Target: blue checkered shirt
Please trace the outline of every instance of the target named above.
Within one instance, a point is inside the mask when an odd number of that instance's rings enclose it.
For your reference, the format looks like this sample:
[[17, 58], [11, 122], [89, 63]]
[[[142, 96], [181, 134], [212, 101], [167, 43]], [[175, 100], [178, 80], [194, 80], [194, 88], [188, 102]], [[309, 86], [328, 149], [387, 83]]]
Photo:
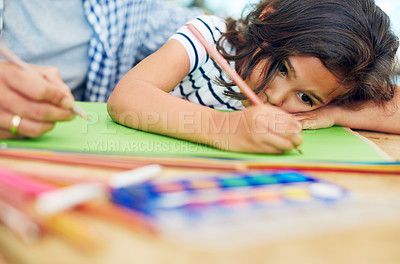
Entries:
[[[134, 65], [157, 49], [181, 26], [194, 17], [201, 13], [201, 9], [190, 10], [165, 1], [153, 0], [82, 0], [85, 13], [90, 24], [93, 26], [94, 34], [90, 41], [89, 56], [90, 62], [87, 79], [87, 85], [82, 100], [86, 101], [101, 102], [105, 102], [118, 82]], [[0, 0], [0, 25], [2, 29], [4, 1]]]

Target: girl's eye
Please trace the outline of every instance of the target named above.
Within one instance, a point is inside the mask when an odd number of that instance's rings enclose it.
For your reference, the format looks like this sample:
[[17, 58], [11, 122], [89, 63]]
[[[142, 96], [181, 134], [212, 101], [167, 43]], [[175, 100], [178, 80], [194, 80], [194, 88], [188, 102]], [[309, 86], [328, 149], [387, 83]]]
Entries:
[[285, 77], [287, 75], [288, 71], [287, 67], [283, 64], [280, 69], [279, 72], [279, 74], [283, 77]]
[[299, 93], [299, 96], [301, 100], [305, 103], [309, 104], [312, 107], [314, 103], [313, 102], [311, 98], [307, 95], [303, 93]]

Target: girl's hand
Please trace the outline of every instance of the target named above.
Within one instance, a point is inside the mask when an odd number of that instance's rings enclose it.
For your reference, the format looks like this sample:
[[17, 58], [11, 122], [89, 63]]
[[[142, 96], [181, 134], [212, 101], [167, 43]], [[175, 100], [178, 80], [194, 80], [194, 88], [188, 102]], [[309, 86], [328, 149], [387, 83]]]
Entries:
[[328, 105], [323, 107], [322, 107], [312, 111], [306, 112], [296, 113], [292, 115], [295, 119], [299, 121], [304, 129], [317, 129], [330, 127], [335, 125], [336, 119], [336, 115], [339, 111], [339, 107], [332, 105]]
[[32, 69], [39, 74], [33, 74], [22, 70], [14, 65], [4, 61], [0, 63], [0, 139], [10, 138], [33, 137], [37, 137], [52, 129], [56, 121], [71, 120], [74, 116], [70, 109], [74, 101], [73, 97], [69, 89], [63, 82], [57, 70], [53, 67], [46, 67], [32, 66]]
[[278, 108], [271, 105], [262, 105], [258, 106], [252, 106], [242, 111], [228, 112], [222, 113], [215, 121], [217, 128], [211, 135], [212, 142], [208, 142], [212, 146], [226, 150], [233, 151], [255, 153], [264, 153], [279, 154], [285, 151], [289, 151], [298, 146], [302, 143], [302, 138], [301, 133], [302, 129], [301, 124], [287, 113]]

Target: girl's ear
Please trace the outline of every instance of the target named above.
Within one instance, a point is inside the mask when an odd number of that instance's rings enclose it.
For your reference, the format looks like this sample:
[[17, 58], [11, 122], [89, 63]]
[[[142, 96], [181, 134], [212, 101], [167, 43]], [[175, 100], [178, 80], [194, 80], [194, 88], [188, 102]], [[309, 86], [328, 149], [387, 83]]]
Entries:
[[261, 21], [262, 20], [265, 20], [269, 15], [270, 14], [275, 12], [275, 8], [273, 7], [271, 3], [269, 4], [264, 8], [259, 17]]

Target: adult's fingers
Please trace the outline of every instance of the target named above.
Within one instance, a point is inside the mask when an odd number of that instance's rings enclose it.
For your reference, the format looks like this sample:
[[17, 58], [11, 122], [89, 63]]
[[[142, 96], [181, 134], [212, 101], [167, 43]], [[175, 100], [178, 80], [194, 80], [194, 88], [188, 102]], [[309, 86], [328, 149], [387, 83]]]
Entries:
[[17, 134], [17, 135], [12, 134], [9, 130], [0, 129], [0, 139], [21, 139], [25, 138], [24, 136], [20, 135]]
[[66, 109], [50, 103], [43, 101], [35, 101], [25, 97], [20, 94], [15, 92], [12, 90], [5, 90], [0, 98], [1, 109], [8, 111], [8, 112], [16, 114], [22, 117], [27, 118], [38, 121], [51, 121], [49, 122], [71, 120], [75, 116], [70, 109]]
[[20, 138], [21, 136], [26, 137], [33, 137], [31, 138], [37, 137], [51, 130], [54, 126], [55, 122], [42, 122], [22, 117], [18, 127], [15, 128], [16, 132], [15, 134], [11, 133], [12, 119], [14, 115], [9, 112], [4, 111], [0, 111], [0, 138]]
[[13, 89], [24, 95], [24, 96], [33, 100], [44, 101], [58, 105], [65, 108], [71, 108], [74, 102], [74, 100], [70, 92], [66, 91], [66, 89], [62, 88], [55, 84], [50, 82], [44, 78], [39, 73], [33, 72], [28, 72], [21, 69], [17, 67], [12, 65], [8, 65], [5, 68], [3, 64], [1, 70], [3, 71], [2, 78], [5, 83]]
[[70, 89], [63, 81], [60, 73], [56, 67], [48, 66], [43, 66], [31, 65], [42, 77], [51, 83], [66, 91], [66, 92], [72, 96], [72, 94]]

